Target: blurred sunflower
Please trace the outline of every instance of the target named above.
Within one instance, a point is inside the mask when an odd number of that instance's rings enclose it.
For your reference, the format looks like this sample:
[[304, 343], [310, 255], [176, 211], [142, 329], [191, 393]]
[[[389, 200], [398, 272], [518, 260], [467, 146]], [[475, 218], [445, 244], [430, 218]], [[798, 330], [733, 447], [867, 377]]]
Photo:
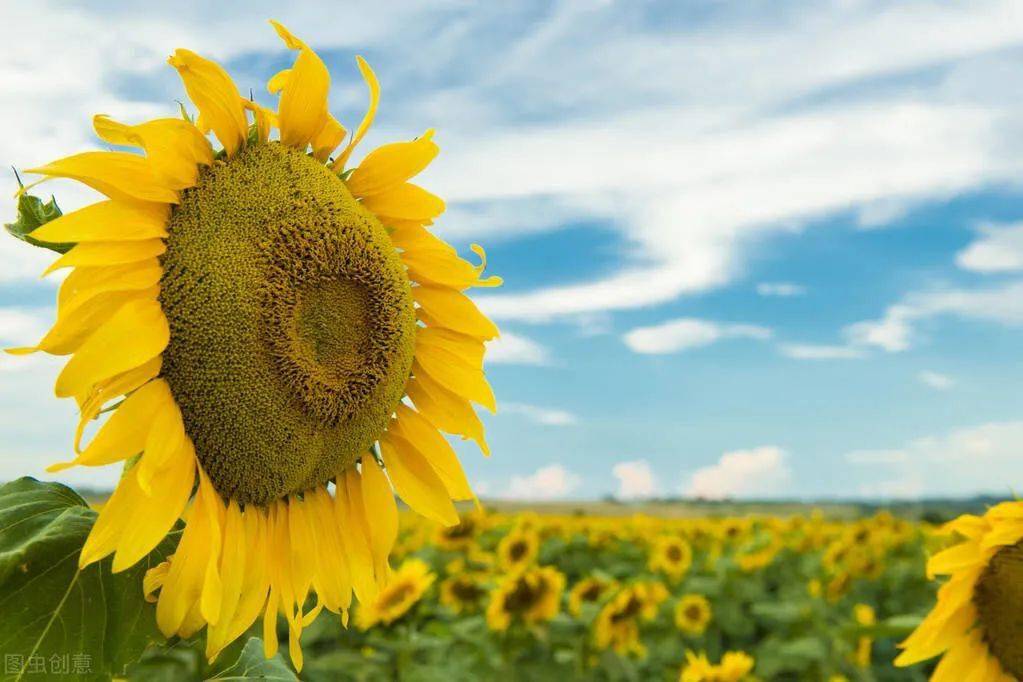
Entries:
[[576, 583], [570, 591], [568, 604], [569, 612], [574, 616], [580, 616], [583, 604], [596, 603], [618, 585], [615, 581], [597, 576], [592, 576], [583, 579]]
[[680, 672], [679, 682], [738, 682], [749, 679], [755, 665], [755, 661], [750, 655], [740, 651], [730, 651], [725, 653], [718, 664], [711, 663], [705, 654], [686, 651], [686, 662]]
[[610, 648], [620, 655], [634, 654], [640, 657], [646, 656], [646, 647], [639, 641], [639, 620], [650, 621], [656, 617], [659, 606], [668, 596], [667, 589], [659, 582], [639, 582], [622, 589], [601, 609], [594, 624], [594, 643], [597, 648], [602, 650]]
[[436, 577], [425, 563], [418, 559], [412, 558], [406, 560], [392, 575], [386, 586], [377, 593], [374, 599], [361, 602], [358, 608], [356, 620], [359, 628], [365, 630], [379, 623], [390, 624], [403, 616], [419, 601], [434, 582]]
[[992, 507], [982, 516], [964, 515], [945, 525], [939, 533], [959, 536], [961, 541], [931, 557], [927, 565], [928, 575], [950, 575], [938, 591], [937, 604], [912, 634], [898, 646], [904, 649], [895, 661], [896, 666], [906, 666], [940, 655], [941, 659], [930, 678], [935, 681], [968, 680], [979, 682], [1007, 681], [1023, 678], [1023, 630], [1020, 626], [1019, 612], [1023, 605], [1023, 502], [1005, 502]]
[[[207, 625], [207, 655], [211, 660], [264, 613], [267, 656], [275, 653], [277, 612], [288, 620], [291, 660], [301, 669], [300, 633], [321, 607], [346, 615], [353, 597], [372, 602], [387, 579], [398, 520], [391, 484], [412, 509], [446, 526], [459, 523], [452, 501], [474, 498], [460, 464], [441, 431], [472, 439], [487, 453], [483, 429], [471, 403], [496, 408], [482, 368], [485, 343], [499, 332], [462, 292], [472, 286], [497, 286], [499, 278], [482, 279], [484, 264], [473, 266], [425, 228], [444, 210], [444, 201], [409, 181], [438, 154], [432, 133], [372, 150], [355, 169], [345, 165], [375, 118], [379, 93], [377, 78], [361, 57], [357, 62], [370, 91], [370, 109], [333, 160], [347, 133], [328, 111], [329, 72], [313, 49], [276, 22], [279, 37], [297, 56], [292, 66], [271, 78], [267, 88], [280, 96], [276, 114], [242, 97], [224, 68], [183, 48], [169, 58], [199, 114], [197, 122], [166, 118], [130, 126], [99, 115], [94, 120], [97, 135], [109, 144], [141, 148], [145, 155], [117, 151], [80, 153], [31, 170], [48, 178], [74, 178], [108, 198], [40, 226], [30, 237], [49, 243], [75, 244], [46, 271], [75, 268], [59, 288], [57, 322], [35, 347], [13, 350], [71, 356], [56, 382], [56, 395], [75, 398], [81, 410], [73, 460], [50, 467], [99, 466], [126, 461], [124, 474], [80, 553], [82, 568], [113, 553], [113, 571], [130, 568], [156, 546], [188, 507], [186, 527], [173, 558], [147, 575], [147, 591], [160, 590], [156, 618], [163, 634], [188, 637]], [[114, 409], [86, 447], [81, 440], [85, 424]], [[302, 613], [309, 592], [318, 597], [316, 612]], [[215, 153], [205, 135], [211, 129], [224, 148]], [[378, 443], [386, 472], [371, 454]]]
[[495, 631], [505, 631], [515, 619], [526, 624], [534, 624], [552, 619], [558, 613], [561, 599], [565, 584], [565, 576], [554, 567], [532, 567], [520, 573], [507, 575], [492, 591], [486, 614], [488, 626]]
[[458, 524], [454, 525], [441, 525], [437, 527], [434, 536], [434, 544], [442, 549], [450, 551], [462, 551], [472, 546], [481, 529], [480, 517], [475, 513], [471, 513], [462, 516]]
[[497, 552], [501, 568], [507, 572], [515, 572], [520, 571], [534, 563], [537, 557], [539, 546], [539, 538], [535, 530], [527, 528], [515, 528], [502, 538], [498, 545]]
[[652, 571], [661, 572], [671, 579], [676, 581], [682, 578], [689, 569], [692, 563], [692, 550], [690, 545], [680, 537], [672, 536], [660, 536], [655, 539], [651, 548], [647, 567]]
[[[856, 665], [861, 668], [866, 669], [871, 666], [871, 654], [873, 642], [873, 638], [867, 635], [862, 635], [858, 638], [853, 658]], [[876, 615], [874, 609], [868, 604], [859, 603], [854, 606], [853, 612], [856, 623], [860, 626], [866, 628], [876, 625]]]
[[481, 610], [482, 604], [488, 593], [485, 576], [478, 574], [466, 573], [447, 578], [440, 584], [440, 602], [449, 608], [456, 614], [476, 613]]
[[677, 602], [675, 610], [675, 623], [679, 630], [686, 634], [697, 635], [704, 633], [710, 621], [712, 612], [710, 603], [703, 595], [695, 594], [686, 594]]

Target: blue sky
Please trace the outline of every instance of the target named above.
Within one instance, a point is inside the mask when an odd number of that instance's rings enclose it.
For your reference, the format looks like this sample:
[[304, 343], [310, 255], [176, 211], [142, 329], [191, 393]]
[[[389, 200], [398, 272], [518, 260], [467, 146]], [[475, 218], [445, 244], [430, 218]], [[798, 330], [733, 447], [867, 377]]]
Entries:
[[[349, 126], [360, 118], [366, 97], [352, 58], [361, 53], [374, 65], [384, 89], [378, 122], [362, 149], [436, 129], [442, 153], [422, 182], [449, 201], [437, 231], [461, 248], [481, 241], [505, 287], [478, 296], [505, 334], [491, 349], [488, 371], [503, 408], [486, 422], [494, 455], [488, 460], [460, 446], [469, 475], [485, 495], [540, 498], [675, 495], [755, 497], [901, 497], [1009, 492], [1023, 480], [1023, 200], [1023, 136], [1023, 7], [1017, 2], [832, 2], [292, 3], [254, 2], [211, 10], [208, 3], [38, 3], [0, 8], [0, 123], [0, 158], [21, 168], [98, 145], [88, 127], [93, 112], [130, 120], [173, 113], [183, 91], [164, 57], [180, 45], [222, 60], [240, 84], [270, 105], [264, 81], [291, 60], [264, 19], [277, 17], [317, 49], [333, 70], [332, 111]], [[55, 361], [0, 358], [0, 478], [41, 473], [46, 463], [66, 457], [74, 409], [52, 398]], [[7, 239], [0, 242], [0, 343], [21, 345], [43, 330], [51, 316], [55, 286], [36, 277], [49, 258]], [[74, 186], [52, 183], [64, 207], [83, 205], [91, 197]], [[109, 484], [117, 472], [89, 470], [65, 475], [71, 483]], [[13, 217], [13, 203], [5, 192], [0, 210]]]

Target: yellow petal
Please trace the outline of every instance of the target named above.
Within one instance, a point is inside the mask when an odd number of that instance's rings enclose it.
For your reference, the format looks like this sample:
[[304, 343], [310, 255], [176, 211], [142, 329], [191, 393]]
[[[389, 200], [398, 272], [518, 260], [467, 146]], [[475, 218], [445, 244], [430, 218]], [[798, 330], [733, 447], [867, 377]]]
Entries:
[[254, 121], [256, 128], [257, 141], [262, 142], [266, 142], [269, 137], [271, 129], [278, 126], [276, 115], [268, 109], [248, 100], [243, 100], [242, 104], [245, 109], [252, 112]]
[[391, 219], [422, 221], [432, 220], [445, 211], [445, 204], [442, 199], [415, 184], [406, 182], [393, 188], [363, 198], [362, 202], [365, 207], [376, 215], [386, 224]]
[[412, 288], [413, 299], [420, 305], [420, 317], [427, 325], [444, 327], [485, 341], [499, 337], [499, 332], [495, 324], [488, 319], [467, 296], [456, 290], [444, 287], [421, 285]]
[[205, 125], [212, 129], [229, 156], [233, 156], [245, 143], [248, 127], [240, 95], [234, 82], [221, 66], [186, 49], [177, 49], [167, 62], [179, 72], [189, 97], [198, 109]]
[[220, 618], [216, 624], [210, 626], [207, 632], [207, 642], [206, 651], [207, 659], [212, 662], [227, 643], [226, 639], [227, 631], [234, 616], [242, 594], [246, 565], [253, 557], [248, 556], [245, 529], [245, 521], [242, 511], [235, 500], [230, 500], [226, 510], [223, 537], [223, 549], [221, 555], [220, 572], [223, 584], [222, 601], [220, 612]]
[[401, 252], [401, 259], [408, 269], [411, 278], [418, 283], [429, 283], [461, 290], [471, 287], [489, 287], [500, 286], [502, 280], [494, 275], [484, 280], [480, 278], [486, 265], [485, 254], [479, 245], [472, 245], [473, 251], [481, 256], [481, 265], [473, 266], [454, 252], [443, 249], [413, 248]]
[[350, 470], [338, 476], [335, 498], [336, 521], [346, 551], [354, 589], [359, 599], [364, 602], [372, 600], [376, 595], [377, 589], [374, 577], [374, 567], [367, 522], [358, 472]]
[[393, 143], [381, 146], [369, 153], [346, 181], [348, 188], [356, 197], [363, 198], [399, 187], [426, 168], [439, 152], [439, 147], [432, 141], [434, 130], [428, 130], [421, 138], [408, 142]]
[[144, 240], [167, 237], [166, 226], [170, 213], [169, 205], [164, 204], [142, 203], [129, 203], [106, 200], [66, 214], [37, 228], [29, 236], [42, 241], [61, 243], [102, 241], [107, 242]]
[[403, 403], [397, 406], [394, 420], [390, 427], [396, 435], [400, 436], [419, 452], [440, 478], [452, 499], [459, 500], [470, 500], [474, 497], [457, 456], [451, 446], [432, 423]]
[[485, 440], [483, 425], [469, 402], [464, 398], [448, 390], [424, 373], [420, 373], [408, 381], [406, 392], [418, 411], [443, 431], [474, 440], [486, 456], [490, 454], [489, 448]]
[[328, 114], [327, 118], [323, 126], [311, 141], [313, 149], [313, 155], [318, 161], [326, 162], [330, 155], [343, 140], [347, 131], [333, 116]]
[[169, 340], [169, 326], [157, 301], [131, 301], [120, 308], [108, 322], [85, 341], [72, 357], [58, 377], [55, 390], [57, 397], [68, 397], [86, 392], [95, 383], [144, 364], [163, 351]]
[[[266, 543], [265, 524], [265, 517], [259, 508], [249, 508], [244, 515], [244, 536], [246, 560], [243, 574], [243, 583], [237, 606], [229, 623], [225, 627], [220, 623], [213, 627], [224, 630], [222, 642], [225, 647], [248, 630], [262, 611], [267, 601], [269, 582], [266, 557], [269, 549]], [[230, 563], [230, 556], [225, 556], [224, 563]]]
[[25, 172], [76, 180], [93, 188], [112, 199], [129, 202], [138, 201], [178, 204], [178, 194], [156, 174], [148, 160], [136, 154], [120, 152], [85, 152], [58, 160]]
[[319, 487], [311, 495], [312, 504], [310, 514], [317, 540], [316, 547], [319, 553], [316, 576], [314, 575], [313, 584], [318, 596], [327, 608], [336, 613], [340, 610], [349, 608], [351, 604], [351, 578], [343, 543], [340, 537], [335, 515], [334, 502], [327, 491]]
[[47, 471], [56, 472], [73, 465], [92, 466], [99, 466], [123, 460], [140, 453], [144, 447], [154, 418], [164, 406], [173, 401], [169, 387], [165, 380], [159, 379], [150, 382], [133, 393], [116, 409], [88, 446], [76, 459], [71, 462], [50, 466]]
[[433, 469], [417, 450], [401, 438], [388, 432], [380, 442], [382, 457], [391, 481], [399, 496], [411, 509], [424, 516], [447, 526], [457, 525], [459, 521], [457, 513], [444, 485]]
[[466, 399], [484, 406], [492, 412], [496, 412], [496, 399], [482, 371], [469, 365], [452, 354], [436, 347], [418, 346], [416, 352], [416, 358], [413, 365], [413, 372], [418, 376], [423, 374], [450, 391]]
[[78, 244], [60, 257], [44, 271], [43, 277], [61, 268], [83, 266], [90, 267], [125, 264], [150, 259], [160, 255], [166, 251], [166, 243], [161, 239], [146, 239], [137, 241], [94, 241]]
[[291, 69], [289, 68], [280, 71], [270, 78], [267, 84], [267, 89], [270, 94], [278, 94], [287, 84], [288, 78], [290, 77]]
[[65, 308], [59, 312], [57, 321], [38, 344], [36, 349], [55, 355], [65, 355], [76, 352], [83, 343], [127, 303], [135, 301], [155, 301], [159, 291], [158, 287], [151, 285], [148, 289], [102, 292], [79, 305], [69, 309]]
[[[207, 578], [211, 565], [215, 570], [221, 539], [216, 506], [220, 501], [200, 466], [199, 471], [200, 484], [179, 544], [173, 557], [158, 600], [156, 612], [158, 627], [166, 637], [192, 629], [187, 621], [191, 613], [195, 612], [201, 619], [203, 613], [202, 603], [209, 601], [215, 596], [214, 581]], [[207, 582], [212, 583], [207, 590]]]
[[145, 260], [114, 266], [80, 267], [72, 271], [61, 285], [58, 296], [58, 317], [75, 309], [98, 294], [114, 291], [128, 291], [152, 288], [159, 282], [162, 272], [159, 261], [155, 258]]
[[356, 56], [357, 64], [369, 90], [370, 100], [368, 109], [350, 142], [340, 156], [331, 164], [331, 168], [337, 171], [342, 171], [349, 157], [373, 123], [379, 102], [380, 86], [375, 74], [367, 63], [361, 56]]
[[398, 514], [393, 492], [386, 476], [372, 456], [363, 456], [361, 468], [362, 497], [365, 508], [365, 519], [373, 519], [368, 525], [370, 543], [378, 582], [386, 579], [388, 571], [388, 558], [397, 538], [398, 528]]
[[210, 165], [213, 161], [212, 149], [206, 137], [189, 121], [176, 118], [158, 119], [131, 126], [115, 121], [104, 115], [96, 115], [93, 120], [96, 132], [103, 139], [113, 144], [138, 146], [144, 149], [154, 171], [171, 187], [179, 190], [193, 186], [198, 176], [199, 165]]
[[180, 451], [191, 448], [191, 444], [186, 444], [187, 438], [180, 409], [168, 392], [166, 399], [155, 416], [146, 439], [144, 455], [135, 467], [138, 471], [138, 484], [145, 494], [153, 494], [153, 482], [159, 475], [160, 481], [156, 488], [162, 487], [164, 471], [180, 456]]
[[330, 86], [330, 76], [326, 66], [316, 53], [279, 23], [270, 21], [289, 49], [299, 50], [299, 54], [284, 83], [278, 109], [281, 140], [282, 144], [304, 150], [324, 127], [328, 117], [327, 98]]
[[179, 448], [166, 462], [160, 473], [160, 483], [147, 494], [132, 473], [138, 472], [149, 453], [144, 454], [140, 461], [117, 486], [129, 485], [132, 489], [132, 501], [120, 511], [128, 518], [118, 543], [112, 567], [115, 573], [129, 568], [155, 548], [171, 529], [179, 518], [191, 494], [195, 476], [196, 465], [194, 451], [190, 444], [182, 441]]
[[119, 374], [94, 385], [89, 392], [75, 397], [79, 403], [81, 415], [74, 440], [76, 453], [81, 451], [80, 444], [85, 425], [98, 415], [103, 405], [111, 400], [133, 392], [158, 375], [162, 365], [162, 358], [158, 356], [152, 360], [138, 367]]

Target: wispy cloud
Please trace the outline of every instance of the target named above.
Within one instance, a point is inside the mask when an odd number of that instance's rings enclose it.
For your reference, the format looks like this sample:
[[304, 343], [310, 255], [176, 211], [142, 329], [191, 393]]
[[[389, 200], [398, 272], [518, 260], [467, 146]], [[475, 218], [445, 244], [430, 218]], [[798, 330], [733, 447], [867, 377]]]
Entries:
[[929, 370], [923, 370], [918, 375], [918, 379], [925, 385], [936, 390], [947, 390], [955, 386], [955, 380], [949, 376], [944, 374]]
[[862, 358], [865, 354], [863, 350], [852, 346], [844, 345], [797, 344], [780, 344], [779, 351], [785, 356], [793, 359], [804, 360], [841, 360]]
[[899, 303], [889, 306], [881, 318], [859, 322], [847, 327], [844, 332], [850, 342], [857, 345], [877, 347], [889, 352], [905, 351], [912, 346], [917, 335], [917, 324], [943, 315], [964, 319], [988, 321], [1014, 327], [1023, 326], [1023, 281], [1011, 281], [995, 286], [971, 288], [941, 288], [908, 294]]
[[545, 365], [551, 362], [549, 350], [544, 346], [536, 341], [525, 336], [503, 330], [499, 338], [487, 343], [486, 361], [490, 364], [527, 365]]
[[942, 434], [917, 438], [900, 447], [874, 450], [860, 450], [847, 453], [844, 458], [866, 479], [859, 492], [869, 496], [915, 497], [922, 495], [968, 495], [983, 492], [1002, 495], [1010, 493], [1008, 481], [1019, 480], [1023, 473], [1023, 463], [1018, 455], [1023, 448], [1023, 421], [1006, 421], [965, 427]]
[[681, 318], [656, 325], [636, 328], [626, 333], [623, 338], [626, 345], [636, 353], [647, 354], [664, 354], [680, 352], [712, 344], [725, 339], [744, 339], [765, 340], [771, 338], [772, 334], [770, 329], [754, 325], [716, 322], [692, 318]]
[[788, 282], [762, 282], [756, 285], [756, 291], [760, 296], [769, 297], [791, 297], [802, 296], [806, 294], [806, 287], [799, 284]]
[[499, 405], [500, 414], [520, 415], [538, 424], [549, 426], [571, 426], [578, 422], [576, 415], [565, 410], [541, 407], [529, 404], [503, 401]]
[[964, 269], [984, 273], [1009, 272], [1023, 270], [1023, 223], [1014, 223], [1006, 225], [987, 224], [979, 227], [980, 237], [957, 254], [955, 263]]

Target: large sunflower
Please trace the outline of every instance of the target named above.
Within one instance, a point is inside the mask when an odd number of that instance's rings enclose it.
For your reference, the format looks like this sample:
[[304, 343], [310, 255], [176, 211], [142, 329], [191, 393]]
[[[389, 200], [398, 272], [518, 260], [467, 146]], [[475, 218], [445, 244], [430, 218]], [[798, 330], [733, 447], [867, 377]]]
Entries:
[[927, 564], [928, 574], [950, 576], [938, 591], [937, 604], [918, 627], [900, 646], [904, 650], [895, 661], [896, 666], [906, 666], [940, 655], [941, 659], [931, 676], [932, 681], [1008, 682], [1023, 678], [1023, 631], [1020, 627], [1020, 612], [1023, 607], [1023, 502], [1006, 502], [992, 507], [982, 516], [964, 515], [944, 526], [941, 532], [961, 536], [962, 541], [934, 555]]
[[[129, 126], [100, 115], [94, 121], [98, 136], [112, 145], [142, 148], [144, 155], [120, 151], [78, 153], [29, 172], [81, 181], [109, 198], [45, 224], [30, 235], [43, 242], [76, 244], [48, 269], [74, 268], [60, 288], [56, 324], [34, 348], [14, 350], [72, 356], [56, 381], [56, 396], [75, 398], [81, 410], [73, 460], [50, 467], [99, 466], [126, 461], [125, 472], [80, 553], [83, 567], [114, 553], [113, 571], [123, 571], [148, 554], [184, 513], [188, 521], [174, 556], [146, 576], [147, 593], [158, 591], [157, 620], [163, 634], [188, 636], [207, 626], [207, 654], [211, 660], [263, 613], [267, 656], [275, 653], [277, 613], [287, 618], [291, 659], [301, 668], [300, 631], [322, 607], [346, 617], [353, 597], [370, 602], [387, 581], [398, 518], [391, 485], [412, 509], [447, 526], [459, 523], [452, 501], [474, 498], [458, 460], [441, 431], [475, 440], [486, 454], [483, 428], [471, 403], [496, 408], [482, 368], [485, 343], [499, 332], [463, 293], [464, 289], [498, 285], [425, 228], [445, 209], [442, 199], [407, 181], [426, 167], [439, 151], [432, 134], [377, 148], [352, 170], [345, 166], [375, 117], [379, 94], [378, 80], [363, 59], [357, 63], [370, 92], [369, 110], [347, 143], [331, 158], [348, 134], [327, 108], [330, 76], [324, 63], [309, 46], [274, 21], [274, 28], [297, 59], [268, 82], [270, 93], [280, 93], [277, 113], [244, 99], [223, 67], [181, 48], [170, 58], [199, 114], [196, 121], [167, 118]], [[94, 437], [82, 446], [83, 428], [95, 418], [112, 411]], [[211, 130], [224, 148], [215, 152], [206, 136]], [[302, 609], [313, 592], [318, 602], [310, 614]]]

